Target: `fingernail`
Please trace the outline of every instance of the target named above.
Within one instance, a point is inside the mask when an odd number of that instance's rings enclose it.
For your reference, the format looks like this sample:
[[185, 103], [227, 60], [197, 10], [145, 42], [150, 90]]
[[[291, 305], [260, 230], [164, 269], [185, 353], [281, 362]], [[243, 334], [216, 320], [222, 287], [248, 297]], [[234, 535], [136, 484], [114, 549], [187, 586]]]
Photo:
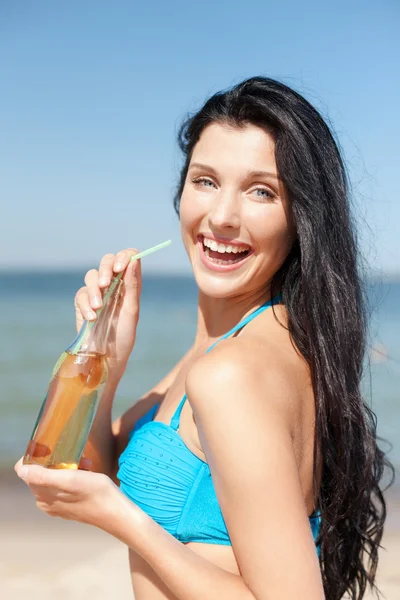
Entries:
[[93, 297], [92, 302], [93, 307], [98, 308], [102, 305], [102, 301], [100, 297], [101, 296], [95, 296]]
[[117, 261], [114, 266], [114, 270], [117, 271], [118, 271], [122, 270], [123, 266], [123, 264], [119, 261]]
[[99, 284], [103, 286], [105, 286], [109, 284], [110, 282], [109, 278], [105, 276], [104, 276], [99, 279]]
[[89, 309], [86, 313], [86, 318], [89, 320], [94, 319], [96, 317], [96, 313], [94, 311], [90, 310]]

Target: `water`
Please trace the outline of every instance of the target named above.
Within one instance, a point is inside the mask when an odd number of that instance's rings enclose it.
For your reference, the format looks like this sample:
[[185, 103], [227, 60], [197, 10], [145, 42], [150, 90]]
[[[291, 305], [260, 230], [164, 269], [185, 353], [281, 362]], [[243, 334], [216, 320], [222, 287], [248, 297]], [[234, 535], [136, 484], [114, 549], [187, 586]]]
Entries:
[[[73, 298], [76, 291], [83, 283], [84, 271], [67, 273], [0, 274], [0, 466], [8, 466], [23, 455], [46, 390], [53, 366], [62, 351], [75, 337]], [[123, 412], [167, 373], [191, 345], [195, 331], [197, 294], [194, 282], [189, 276], [153, 276], [144, 277], [140, 320], [136, 344], [126, 373], [119, 387], [115, 404], [115, 417]], [[368, 286], [371, 300], [375, 308], [371, 324], [371, 343], [376, 349], [372, 354], [371, 377], [366, 377], [364, 383], [365, 391], [378, 418], [378, 433], [393, 445], [390, 456], [399, 468], [400, 461], [400, 282], [386, 282]]]

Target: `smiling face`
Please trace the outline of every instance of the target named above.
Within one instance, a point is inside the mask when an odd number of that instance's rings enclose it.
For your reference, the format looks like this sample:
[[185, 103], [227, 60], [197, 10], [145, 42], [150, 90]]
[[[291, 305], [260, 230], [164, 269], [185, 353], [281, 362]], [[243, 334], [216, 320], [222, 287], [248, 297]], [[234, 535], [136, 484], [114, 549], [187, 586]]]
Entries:
[[210, 297], [223, 298], [264, 294], [268, 291], [268, 283], [283, 263], [295, 239], [295, 234], [286, 193], [277, 171], [273, 138], [262, 129], [252, 125], [238, 128], [219, 123], [212, 123], [204, 129], [197, 144], [194, 148], [181, 198], [180, 211], [182, 238], [192, 266], [195, 278], [201, 292]]

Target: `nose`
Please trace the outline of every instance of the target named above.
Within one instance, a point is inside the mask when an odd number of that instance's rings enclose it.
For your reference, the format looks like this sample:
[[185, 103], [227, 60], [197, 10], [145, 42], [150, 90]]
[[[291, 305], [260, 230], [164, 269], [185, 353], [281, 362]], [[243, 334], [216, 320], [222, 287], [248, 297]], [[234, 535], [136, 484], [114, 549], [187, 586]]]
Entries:
[[209, 213], [209, 224], [212, 229], [222, 230], [227, 229], [240, 229], [240, 200], [234, 192], [229, 190], [224, 191], [220, 190], [219, 194], [215, 198], [214, 196], [212, 207]]

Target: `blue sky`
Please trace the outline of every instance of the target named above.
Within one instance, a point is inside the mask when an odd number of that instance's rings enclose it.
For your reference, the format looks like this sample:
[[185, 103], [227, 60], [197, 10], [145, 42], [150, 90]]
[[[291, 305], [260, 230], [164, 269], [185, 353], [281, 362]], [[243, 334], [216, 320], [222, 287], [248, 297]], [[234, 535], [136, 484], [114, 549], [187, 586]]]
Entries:
[[133, 0], [71, 0], [62, 3], [48, 0], [8, 2], [0, 0], [0, 268], [63, 268], [96, 265], [102, 254], [130, 246], [145, 248], [172, 237], [173, 246], [145, 260], [148, 269], [183, 271], [190, 269], [180, 241], [178, 221], [171, 205], [181, 159], [175, 145], [176, 129], [187, 112], [196, 110], [211, 93], [258, 74], [276, 77], [300, 91], [329, 119], [342, 145], [353, 182], [355, 210], [365, 255], [374, 269], [400, 273], [400, 193], [399, 174], [400, 38], [400, 9], [396, 0], [274, 2], [251, 0], [245, 2], [206, 0], [197, 3], [178, 0], [138, 3]]

